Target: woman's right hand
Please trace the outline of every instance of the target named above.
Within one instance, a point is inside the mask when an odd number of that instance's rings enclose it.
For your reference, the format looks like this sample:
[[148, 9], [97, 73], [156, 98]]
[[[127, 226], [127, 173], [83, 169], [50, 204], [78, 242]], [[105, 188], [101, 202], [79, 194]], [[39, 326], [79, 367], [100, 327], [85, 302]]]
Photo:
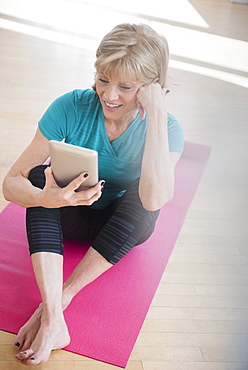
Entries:
[[99, 181], [96, 185], [86, 190], [76, 192], [75, 190], [87, 179], [83, 176], [87, 173], [85, 171], [64, 188], [59, 187], [54, 178], [50, 166], [45, 170], [46, 182], [45, 187], [41, 189], [32, 185], [32, 184], [28, 179], [30, 171], [43, 163], [49, 158], [49, 140], [37, 129], [36, 133], [32, 141], [13, 165], [4, 179], [3, 188], [3, 192], [6, 200], [16, 203], [25, 208], [33, 207], [58, 208], [66, 206], [71, 206], [84, 205], [89, 206], [99, 199], [102, 194], [102, 186], [103, 180]]
[[45, 187], [41, 191], [39, 195], [40, 203], [43, 207], [48, 208], [58, 208], [66, 206], [74, 206], [83, 205], [90, 206], [101, 197], [103, 188], [104, 182], [103, 180], [99, 181], [96, 185], [86, 190], [76, 192], [75, 190], [85, 181], [88, 176], [84, 176], [88, 173], [84, 172], [72, 181], [65, 187], [59, 187], [54, 178], [51, 167], [47, 167], [45, 171], [46, 182]]

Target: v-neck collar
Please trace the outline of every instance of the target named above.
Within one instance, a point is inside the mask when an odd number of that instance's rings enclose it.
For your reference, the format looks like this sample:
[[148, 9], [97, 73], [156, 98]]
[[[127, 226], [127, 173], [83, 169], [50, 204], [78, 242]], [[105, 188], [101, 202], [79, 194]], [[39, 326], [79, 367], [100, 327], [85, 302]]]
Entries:
[[113, 155], [117, 156], [117, 155], [114, 149], [115, 145], [116, 144], [120, 141], [125, 140], [125, 137], [135, 128], [138, 121], [140, 121], [140, 119], [139, 112], [135, 118], [123, 133], [116, 139], [111, 142], [109, 140], [107, 133], [105, 124], [105, 120], [104, 115], [102, 109], [99, 118], [100, 124], [101, 126], [102, 136], [107, 146], [112, 153]]

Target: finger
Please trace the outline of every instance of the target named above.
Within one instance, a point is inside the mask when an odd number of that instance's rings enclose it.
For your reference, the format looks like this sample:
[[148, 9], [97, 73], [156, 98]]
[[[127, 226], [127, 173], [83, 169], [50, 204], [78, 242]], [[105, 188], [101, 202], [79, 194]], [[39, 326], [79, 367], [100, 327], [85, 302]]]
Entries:
[[51, 182], [50, 176], [51, 172], [51, 168], [49, 167], [47, 167], [44, 172], [45, 176], [45, 186], [49, 186]]
[[104, 187], [106, 182], [104, 181], [106, 180], [102, 180], [101, 182], [100, 180], [101, 190], [102, 191]]
[[102, 194], [102, 193], [103, 192], [99, 191], [97, 192], [92, 196], [90, 198], [78, 201], [78, 205], [82, 205], [91, 206], [94, 202], [98, 201]]
[[77, 199], [76, 200], [77, 204], [83, 204], [90, 205], [101, 197], [105, 182], [104, 180], [100, 180], [94, 187], [89, 188], [89, 189], [77, 192], [75, 195]]
[[52, 168], [50, 166], [46, 168], [44, 172], [46, 179], [46, 185], [57, 185], [57, 184], [55, 180], [52, 172]]
[[49, 179], [51, 174], [52, 174], [52, 170], [51, 167], [47, 167], [44, 172], [46, 179], [50, 180]]
[[73, 191], [78, 189], [81, 184], [86, 181], [86, 180], [89, 176], [89, 173], [88, 172], [84, 172], [81, 174], [76, 178], [68, 184], [66, 188], [69, 190]]
[[104, 186], [105, 182], [104, 180], [100, 180], [95, 186], [88, 188], [85, 189], [78, 192], [77, 193], [81, 198], [90, 199], [98, 193], [100, 194], [100, 193]]
[[102, 194], [101, 192], [99, 193], [98, 193], [90, 199], [89, 204], [91, 205], [96, 202], [98, 201]]

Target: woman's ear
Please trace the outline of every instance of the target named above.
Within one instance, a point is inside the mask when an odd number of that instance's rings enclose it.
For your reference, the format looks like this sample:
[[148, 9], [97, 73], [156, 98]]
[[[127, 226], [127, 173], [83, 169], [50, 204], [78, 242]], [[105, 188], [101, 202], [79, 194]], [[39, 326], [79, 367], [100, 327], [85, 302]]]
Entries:
[[94, 82], [92, 86], [92, 88], [96, 93], [96, 84], [97, 72], [95, 72], [94, 77]]
[[142, 105], [138, 102], [137, 101], [137, 105], [141, 120], [144, 120], [146, 116], [146, 113]]

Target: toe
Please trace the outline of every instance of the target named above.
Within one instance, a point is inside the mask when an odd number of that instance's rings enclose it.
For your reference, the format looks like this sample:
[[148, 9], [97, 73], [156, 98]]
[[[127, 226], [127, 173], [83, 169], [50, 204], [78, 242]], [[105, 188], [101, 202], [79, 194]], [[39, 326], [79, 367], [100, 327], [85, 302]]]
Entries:
[[31, 358], [25, 359], [20, 362], [24, 365], [30, 366], [35, 365], [41, 364], [40, 363], [40, 361], [34, 357], [32, 356]]
[[31, 347], [32, 341], [31, 339], [26, 339], [24, 343], [23, 342], [22, 351], [25, 351]]
[[28, 349], [25, 351], [19, 352], [15, 357], [19, 360], [27, 359], [32, 356], [34, 352], [33, 351], [31, 348], [29, 349]]
[[13, 346], [17, 349], [22, 349], [23, 344], [25, 340], [25, 336], [26, 334], [22, 327], [18, 333], [13, 344]]
[[40, 360], [40, 359], [36, 357], [32, 357], [30, 358], [26, 360], [25, 359], [26, 365], [30, 365], [29, 366], [41, 364], [43, 361]]
[[29, 366], [41, 364], [47, 362], [49, 358], [51, 352], [49, 350], [49, 353], [45, 353], [41, 351], [40, 352], [38, 351], [37, 353], [33, 353], [30, 357], [21, 361], [23, 365], [24, 364]]
[[19, 341], [15, 341], [13, 344], [13, 345], [16, 349], [20, 349], [21, 347], [21, 343]]

